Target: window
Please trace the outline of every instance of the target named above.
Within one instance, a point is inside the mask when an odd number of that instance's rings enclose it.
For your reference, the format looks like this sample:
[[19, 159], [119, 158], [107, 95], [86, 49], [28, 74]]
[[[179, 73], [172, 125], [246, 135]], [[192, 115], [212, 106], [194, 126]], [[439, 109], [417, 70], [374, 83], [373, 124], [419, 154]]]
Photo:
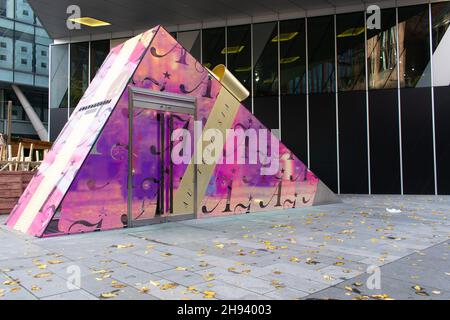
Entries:
[[253, 24], [253, 86], [254, 92], [253, 107], [253, 111], [255, 115], [264, 125], [270, 129], [279, 129], [279, 107], [278, 88], [279, 84], [278, 63], [278, 22], [270, 22], [268, 23]]
[[7, 60], [7, 56], [2, 54], [0, 56], [0, 60], [5, 61]]
[[81, 43], [71, 43], [70, 48], [70, 104], [70, 108], [75, 108], [88, 86], [89, 82], [88, 70], [89, 50], [89, 42], [83, 42]]
[[306, 46], [305, 23], [304, 19], [280, 21], [280, 35], [279, 39], [280, 43], [280, 78], [281, 94], [286, 95], [297, 95], [306, 93]]
[[14, 16], [14, 0], [0, 0], [0, 16], [9, 18], [13, 18]]
[[68, 104], [68, 80], [68, 44], [62, 44], [60, 45], [51, 45], [51, 59], [52, 71], [50, 75], [50, 83], [51, 87], [50, 94], [50, 108], [67, 108]]
[[398, 10], [398, 23], [400, 78], [400, 87], [426, 87], [431, 85], [430, 53], [429, 30], [429, 12], [428, 5], [416, 5], [418, 6], [400, 7]]
[[200, 61], [200, 30], [195, 31], [178, 32], [177, 41], [196, 59]]
[[203, 52], [202, 50], [203, 58], [203, 65], [208, 68], [211, 69], [220, 64], [225, 64], [225, 28], [214, 28], [212, 29], [206, 29], [202, 31], [202, 40]]
[[254, 96], [269, 96], [278, 95], [278, 33], [278, 29], [276, 21], [267, 23], [254, 24], [253, 29], [253, 43], [254, 81]]
[[[3, 69], [0, 73], [0, 81], [13, 81], [12, 72], [8, 72], [4, 69], [13, 69], [13, 31], [8, 26], [5, 28], [0, 26], [0, 53], [6, 58], [0, 60], [0, 67]], [[11, 27], [12, 29], [12, 24]]]
[[227, 27], [227, 67], [244, 86], [251, 92], [251, 25], [244, 25], [242, 26]]
[[431, 9], [432, 9], [433, 43], [433, 86], [450, 86], [450, 65], [448, 62], [448, 48], [450, 41], [450, 2], [433, 3]]
[[[35, 71], [35, 60], [34, 58], [35, 52], [34, 48], [35, 44], [35, 39], [34, 35], [35, 31], [33, 26], [15, 21], [15, 25], [14, 35], [15, 57], [14, 55], [15, 62], [15, 66], [14, 64], [15, 71], [20, 71], [20, 73], [16, 73], [17, 77], [15, 75], [15, 82], [19, 78], [21, 79], [22, 83], [27, 84], [34, 85], [33, 74]], [[24, 63], [23, 60], [28, 61]]]
[[91, 73], [90, 77], [91, 81], [95, 76], [98, 70], [109, 53], [110, 49], [110, 44], [109, 40], [101, 40], [97, 41], [92, 41], [91, 44]]
[[23, 57], [21, 60], [21, 64], [26, 65], [27, 65], [28, 62], [27, 59], [23, 59]]
[[338, 91], [344, 91], [365, 90], [365, 28], [364, 13], [360, 12], [361, 13], [354, 13], [338, 15], [336, 17], [336, 33], [338, 68]]
[[41, 56], [46, 57], [47, 55], [47, 51], [42, 50], [41, 52]]
[[15, 0], [15, 12], [16, 12], [15, 16], [16, 20], [22, 21], [28, 23], [34, 23], [34, 15], [31, 8], [27, 2], [26, 0]]
[[369, 89], [380, 89], [397, 88], [397, 44], [396, 21], [396, 8], [381, 10], [381, 29], [367, 29], [367, 51], [368, 59], [367, 63], [368, 67], [368, 75]]
[[334, 28], [334, 16], [322, 16], [308, 19], [308, 44], [309, 72], [309, 93], [326, 93], [335, 92], [335, 61]]
[[41, 64], [42, 69], [43, 68], [47, 68], [47, 63], [43, 62]]

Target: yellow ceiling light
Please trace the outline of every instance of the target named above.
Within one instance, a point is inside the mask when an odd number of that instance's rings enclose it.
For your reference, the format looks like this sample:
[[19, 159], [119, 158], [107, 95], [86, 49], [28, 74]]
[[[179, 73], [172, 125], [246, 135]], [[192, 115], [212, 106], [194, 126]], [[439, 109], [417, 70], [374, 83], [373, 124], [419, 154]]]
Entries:
[[246, 47], [244, 46], [229, 46], [231, 47], [226, 47], [222, 49], [221, 54], [227, 54], [225, 53], [232, 54], [239, 53]]
[[99, 27], [103, 26], [112, 25], [108, 22], [104, 21], [89, 17], [82, 17], [78, 18], [72, 18], [68, 20], [70, 21], [84, 25], [91, 27]]
[[287, 33], [280, 33], [278, 37], [278, 35], [274, 37], [271, 41], [274, 42], [280, 42], [287, 41], [291, 40], [298, 35], [299, 32], [291, 32]]
[[294, 57], [289, 57], [280, 59], [280, 64], [288, 64], [296, 61], [301, 58], [299, 57], [301, 56], [292, 56]]
[[250, 72], [251, 70], [251, 66], [247, 67], [240, 67], [235, 69], [235, 72]]
[[354, 28], [350, 28], [341, 33], [342, 34], [337, 35], [338, 38], [342, 38], [347, 37], [357, 36], [363, 33], [364, 33], [364, 27], [358, 27]]

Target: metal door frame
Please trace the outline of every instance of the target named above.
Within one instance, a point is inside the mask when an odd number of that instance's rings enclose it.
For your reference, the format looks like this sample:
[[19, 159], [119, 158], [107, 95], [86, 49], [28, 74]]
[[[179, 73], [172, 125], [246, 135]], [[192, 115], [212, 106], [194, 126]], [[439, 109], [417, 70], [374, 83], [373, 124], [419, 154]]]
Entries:
[[[193, 186], [194, 190], [193, 205], [193, 213], [184, 214], [180, 214], [172, 216], [156, 216], [150, 219], [132, 220], [132, 173], [133, 165], [131, 160], [133, 151], [133, 115], [133, 109], [137, 103], [139, 108], [143, 108], [161, 111], [173, 112], [192, 115], [195, 123], [196, 119], [196, 98], [189, 96], [171, 93], [156, 91], [129, 86], [128, 91], [128, 99], [129, 123], [128, 132], [129, 136], [128, 151], [128, 163], [127, 194], [128, 198], [127, 205], [127, 211], [128, 227], [135, 227], [165, 222], [185, 220], [197, 218], [197, 165], [194, 161], [194, 173]], [[196, 141], [193, 142], [195, 147]]]

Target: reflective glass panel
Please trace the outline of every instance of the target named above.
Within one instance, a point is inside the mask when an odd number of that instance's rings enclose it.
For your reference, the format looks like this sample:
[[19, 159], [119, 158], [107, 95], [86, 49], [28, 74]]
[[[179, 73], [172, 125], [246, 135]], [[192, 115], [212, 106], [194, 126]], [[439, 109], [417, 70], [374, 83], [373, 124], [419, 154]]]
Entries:
[[431, 85], [430, 45], [429, 38], [429, 9], [428, 5], [416, 5], [418, 6], [400, 7], [398, 10], [398, 29], [399, 45], [400, 87], [426, 87]]
[[193, 57], [199, 61], [200, 61], [200, 47], [201, 43], [200, 38], [200, 30], [196, 30], [194, 31], [179, 32], [177, 36], [177, 40]]
[[355, 13], [336, 15], [336, 26], [338, 70], [338, 91], [344, 91], [365, 90], [365, 30], [364, 13], [360, 12]]
[[246, 88], [251, 91], [251, 25], [243, 25], [241, 26], [227, 27], [227, 67]]
[[89, 42], [84, 42], [82, 43], [71, 43], [70, 48], [70, 107], [75, 108], [88, 86], [89, 82], [88, 68], [89, 54]]
[[202, 49], [203, 65], [208, 68], [212, 70], [216, 66], [220, 64], [225, 64], [225, 28], [214, 28], [212, 29], [204, 29], [202, 32]]
[[308, 45], [309, 71], [309, 93], [329, 93], [335, 91], [335, 67], [334, 22], [334, 16], [323, 16], [308, 19]]
[[254, 96], [269, 96], [278, 95], [278, 28], [276, 22], [271, 22], [267, 23], [253, 24], [253, 47], [254, 79]]
[[297, 95], [306, 93], [306, 46], [305, 23], [305, 19], [298, 19], [296, 20], [280, 21], [280, 35], [279, 39], [280, 43], [280, 78], [281, 94], [293, 94]]
[[450, 64], [448, 60], [450, 49], [450, 2], [443, 2], [441, 3], [434, 3], [431, 7], [432, 12], [433, 42], [433, 86], [450, 86]]

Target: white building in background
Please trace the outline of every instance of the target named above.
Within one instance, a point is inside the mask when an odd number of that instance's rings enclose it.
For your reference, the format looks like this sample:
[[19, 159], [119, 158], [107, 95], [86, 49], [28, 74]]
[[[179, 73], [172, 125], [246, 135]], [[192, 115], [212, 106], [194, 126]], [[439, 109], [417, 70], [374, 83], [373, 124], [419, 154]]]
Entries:
[[48, 82], [49, 60], [49, 45], [52, 41], [36, 16], [26, 0], [0, 0], [0, 132], [6, 133], [6, 105], [9, 100], [13, 101], [12, 120], [12, 136], [38, 138], [38, 135], [30, 121], [11, 85], [15, 83], [33, 107], [40, 120], [46, 127], [48, 120]]

